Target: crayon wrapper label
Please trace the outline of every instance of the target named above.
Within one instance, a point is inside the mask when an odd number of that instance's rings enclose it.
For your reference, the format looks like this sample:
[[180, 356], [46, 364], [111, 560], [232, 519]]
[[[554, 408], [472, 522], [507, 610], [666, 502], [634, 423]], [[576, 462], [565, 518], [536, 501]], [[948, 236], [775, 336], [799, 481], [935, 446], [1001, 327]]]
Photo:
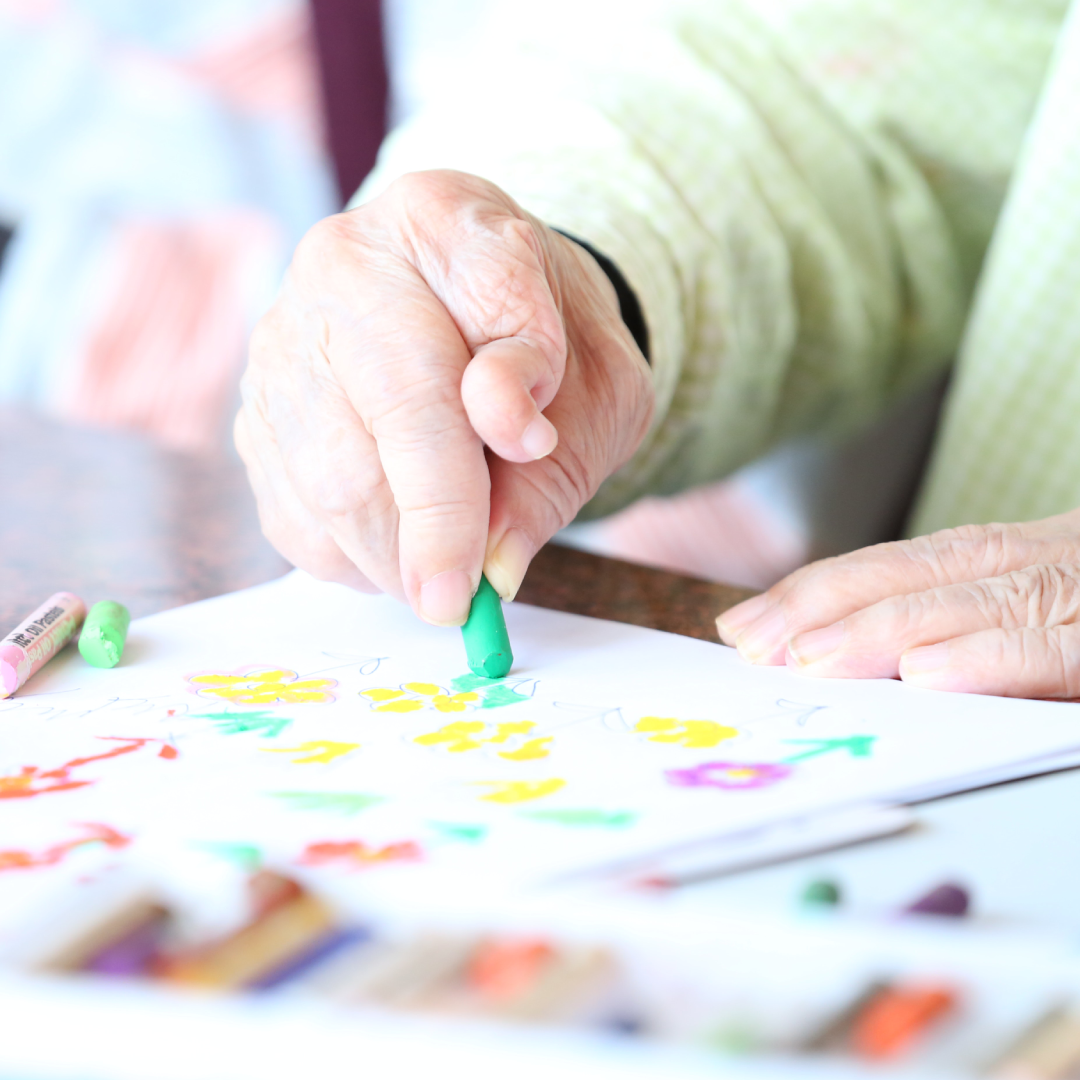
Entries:
[[69, 593], [59, 593], [51, 597], [22, 623], [0, 641], [0, 699], [11, 695], [68, 643], [85, 617], [85, 607], [79, 598]]

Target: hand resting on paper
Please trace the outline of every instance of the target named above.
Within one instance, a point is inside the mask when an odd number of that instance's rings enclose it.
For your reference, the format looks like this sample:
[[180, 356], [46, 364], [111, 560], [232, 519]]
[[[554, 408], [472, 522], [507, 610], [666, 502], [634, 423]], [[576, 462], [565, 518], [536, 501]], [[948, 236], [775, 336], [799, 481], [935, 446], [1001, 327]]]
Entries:
[[787, 666], [809, 676], [895, 678], [926, 688], [1029, 698], [1080, 698], [1080, 515], [1079, 511], [1025, 524], [968, 526], [910, 540], [879, 545], [803, 567], [763, 594], [726, 611], [717, 621], [722, 639], [754, 663]]
[[526, 213], [496, 186], [471, 175], [441, 171], [406, 175], [372, 202], [317, 224], [299, 245], [278, 298], [253, 335], [234, 436], [253, 485], [265, 534], [290, 561], [320, 578], [395, 594], [434, 625], [463, 623], [482, 570], [503, 597], [511, 599], [539, 546], [574, 517], [604, 479], [629, 458], [646, 432], [654, 407], [648, 366], [622, 321], [614, 288], [590, 254]]

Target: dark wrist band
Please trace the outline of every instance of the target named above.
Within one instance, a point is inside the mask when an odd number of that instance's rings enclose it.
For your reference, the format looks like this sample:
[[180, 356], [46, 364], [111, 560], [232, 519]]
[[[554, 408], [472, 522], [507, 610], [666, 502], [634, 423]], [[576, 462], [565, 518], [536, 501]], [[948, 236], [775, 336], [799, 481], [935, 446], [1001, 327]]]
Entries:
[[647, 327], [639, 300], [613, 261], [584, 240], [577, 236], [552, 226], [553, 230], [582, 247], [593, 257], [610, 281], [616, 293], [622, 319], [647, 362], [651, 362]]

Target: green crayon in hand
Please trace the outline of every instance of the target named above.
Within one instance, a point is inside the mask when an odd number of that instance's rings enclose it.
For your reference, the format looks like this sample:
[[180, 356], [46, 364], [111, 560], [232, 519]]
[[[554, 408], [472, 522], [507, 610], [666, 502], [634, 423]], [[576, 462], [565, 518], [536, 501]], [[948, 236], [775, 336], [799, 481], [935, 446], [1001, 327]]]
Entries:
[[482, 575], [478, 589], [473, 598], [469, 616], [462, 628], [469, 666], [473, 673], [482, 677], [494, 679], [506, 676], [511, 669], [513, 658], [500, 598], [486, 577]]
[[123, 605], [109, 600], [94, 604], [87, 616], [78, 643], [79, 650], [85, 660], [94, 666], [104, 668], [115, 667], [121, 659], [130, 622], [130, 613]]

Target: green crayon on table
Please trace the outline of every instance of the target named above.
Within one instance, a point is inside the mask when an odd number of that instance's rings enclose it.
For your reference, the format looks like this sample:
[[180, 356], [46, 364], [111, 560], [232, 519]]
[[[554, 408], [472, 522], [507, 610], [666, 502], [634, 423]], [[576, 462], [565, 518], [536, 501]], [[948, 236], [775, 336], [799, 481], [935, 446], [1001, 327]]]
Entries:
[[841, 901], [841, 891], [839, 886], [833, 881], [826, 879], [819, 879], [810, 882], [803, 891], [800, 898], [802, 903], [809, 907], [831, 907], [839, 905]]
[[79, 651], [87, 662], [96, 667], [107, 668], [115, 667], [121, 659], [130, 622], [130, 613], [123, 605], [110, 601], [102, 601], [93, 606], [87, 616], [78, 643]]
[[514, 660], [509, 640], [500, 597], [484, 575], [472, 600], [469, 616], [462, 629], [469, 667], [475, 675], [493, 679], [502, 678], [508, 674]]

